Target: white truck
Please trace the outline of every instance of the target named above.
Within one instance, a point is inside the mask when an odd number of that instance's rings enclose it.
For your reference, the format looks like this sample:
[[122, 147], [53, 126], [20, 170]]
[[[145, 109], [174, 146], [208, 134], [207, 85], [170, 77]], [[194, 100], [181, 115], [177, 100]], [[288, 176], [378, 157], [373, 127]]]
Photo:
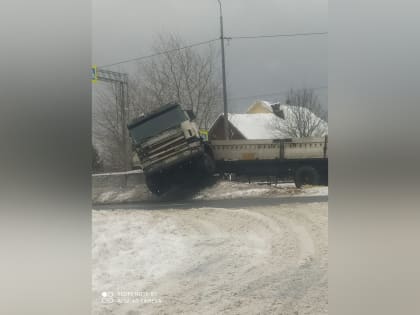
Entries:
[[241, 176], [267, 176], [279, 178], [290, 178], [294, 180], [297, 187], [307, 184], [311, 185], [328, 184], [328, 174], [327, 137], [315, 138], [303, 138], [264, 140], [220, 140], [208, 142], [202, 138], [191, 111], [183, 110], [179, 104], [170, 103], [147, 115], [138, 118], [131, 122], [128, 127], [133, 146], [145, 175], [147, 185], [152, 194], [161, 195], [168, 191], [173, 187], [192, 179], [204, 178], [217, 173], [221, 174], [232, 173]]
[[147, 186], [152, 193], [160, 195], [166, 192], [183, 180], [187, 180], [188, 176], [204, 176], [214, 173], [215, 169], [215, 164], [212, 158], [208, 144], [204, 142], [200, 136], [198, 127], [194, 121], [194, 116], [192, 111], [184, 110], [178, 103], [170, 103], [146, 115], [133, 120], [127, 127], [132, 141], [132, 146], [138, 157], [140, 165], [144, 172]]

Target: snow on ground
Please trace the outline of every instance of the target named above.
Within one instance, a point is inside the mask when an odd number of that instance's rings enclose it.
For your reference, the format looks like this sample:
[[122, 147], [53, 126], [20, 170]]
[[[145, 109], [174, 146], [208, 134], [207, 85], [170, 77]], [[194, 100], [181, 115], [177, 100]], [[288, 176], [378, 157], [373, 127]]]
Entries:
[[315, 196], [328, 195], [328, 186], [310, 186], [299, 189], [292, 183], [271, 184], [263, 183], [250, 183], [241, 182], [219, 181], [215, 185], [205, 188], [194, 197], [194, 199], [205, 200], [214, 200], [238, 198], [259, 197], [276, 197], [285, 195], [290, 196]]
[[323, 196], [328, 196], [328, 186], [314, 186], [312, 187], [303, 187], [302, 191], [301, 191], [303, 195], [308, 196], [320, 196], [325, 195]]
[[137, 186], [124, 188], [120, 187], [103, 189], [93, 189], [93, 194], [92, 198], [94, 203], [116, 203], [129, 202], [150, 200], [154, 198], [145, 185], [135, 185]]
[[93, 210], [93, 314], [139, 315], [146, 314], [327, 314], [328, 282], [327, 278], [328, 246], [328, 203], [300, 203], [275, 206], [240, 209], [206, 208], [181, 210], [135, 210]]
[[[328, 196], [328, 187], [324, 186], [316, 186], [304, 187], [300, 189], [296, 188], [293, 183], [270, 184], [264, 183], [252, 183], [228, 181], [221, 180], [212, 185], [203, 189], [190, 198], [197, 200], [215, 200], [241, 198], [264, 197], [295, 196], [319, 196], [323, 195]], [[93, 188], [93, 199], [94, 203], [110, 203], [131, 202], [152, 200], [157, 199], [148, 190], [145, 185], [135, 185], [137, 186], [124, 188], [120, 187], [116, 188]]]

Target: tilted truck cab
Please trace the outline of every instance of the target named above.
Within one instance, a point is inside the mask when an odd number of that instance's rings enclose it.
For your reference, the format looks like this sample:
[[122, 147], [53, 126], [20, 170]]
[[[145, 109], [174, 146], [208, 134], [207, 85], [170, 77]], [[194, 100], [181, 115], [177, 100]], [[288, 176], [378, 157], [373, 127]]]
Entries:
[[147, 115], [138, 118], [132, 121], [128, 126], [130, 136], [132, 140], [133, 147], [139, 159], [140, 165], [144, 172], [148, 188], [155, 194], [159, 195], [164, 193], [180, 181], [182, 181], [182, 177], [191, 171], [191, 167], [208, 175], [214, 171], [214, 163], [208, 151], [206, 143], [201, 139], [199, 130], [194, 120], [194, 116], [191, 111], [185, 110], [178, 103], [170, 103]]

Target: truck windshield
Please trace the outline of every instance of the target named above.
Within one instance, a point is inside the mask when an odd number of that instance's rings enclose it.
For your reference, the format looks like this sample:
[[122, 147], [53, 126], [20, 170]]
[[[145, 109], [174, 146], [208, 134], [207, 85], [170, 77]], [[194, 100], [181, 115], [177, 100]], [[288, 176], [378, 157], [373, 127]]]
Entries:
[[183, 111], [180, 107], [176, 107], [171, 109], [144, 121], [134, 127], [130, 128], [130, 134], [133, 139], [135, 143], [140, 143], [146, 139], [153, 136], [157, 135], [162, 132], [166, 130], [180, 125], [184, 121], [188, 119]]

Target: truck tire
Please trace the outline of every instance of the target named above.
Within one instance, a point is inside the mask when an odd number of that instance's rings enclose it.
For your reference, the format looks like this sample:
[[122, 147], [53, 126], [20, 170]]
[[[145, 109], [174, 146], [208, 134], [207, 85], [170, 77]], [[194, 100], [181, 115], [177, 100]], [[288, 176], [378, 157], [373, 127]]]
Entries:
[[168, 189], [166, 186], [164, 179], [160, 174], [152, 174], [154, 175], [150, 175], [146, 176], [146, 184], [149, 190], [154, 194], [158, 196], [159, 196], [166, 192]]
[[295, 187], [300, 188], [304, 185], [319, 185], [320, 181], [320, 176], [318, 171], [314, 168], [310, 166], [302, 166], [296, 170], [295, 177]]

